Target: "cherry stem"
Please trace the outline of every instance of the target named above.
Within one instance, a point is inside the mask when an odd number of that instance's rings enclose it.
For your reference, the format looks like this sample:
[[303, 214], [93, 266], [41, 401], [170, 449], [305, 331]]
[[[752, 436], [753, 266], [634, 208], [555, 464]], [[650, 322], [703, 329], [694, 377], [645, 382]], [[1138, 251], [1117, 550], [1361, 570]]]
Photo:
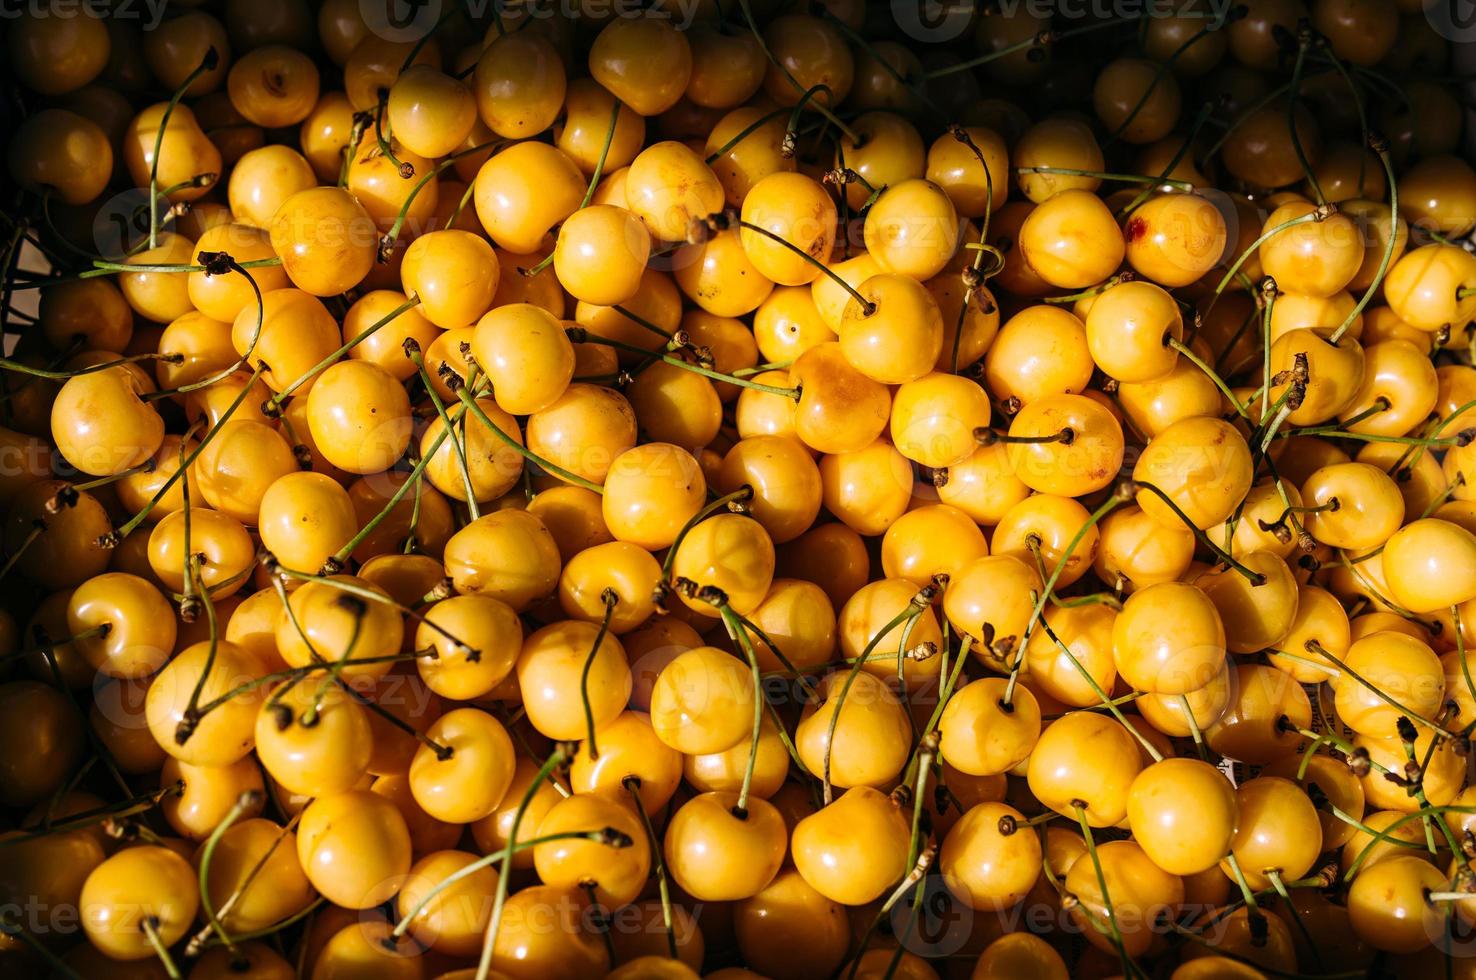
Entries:
[[[992, 216], [993, 182], [992, 173], [981, 150], [965, 127], [953, 124], [949, 129], [950, 134], [973, 153], [984, 173], [985, 189], [984, 213], [981, 220], [978, 249], [971, 265], [962, 277], [965, 289], [957, 319], [950, 360], [950, 373], [958, 373], [958, 360], [964, 328], [969, 308], [978, 289], [982, 289], [986, 277], [982, 270], [990, 221]], [[995, 269], [996, 273], [1002, 268], [1002, 264]]]
[[[311, 703], [301, 716], [301, 724], [305, 727], [313, 727], [318, 722], [327, 693], [331, 688], [338, 687], [352, 695], [356, 694], [342, 680], [342, 673], [351, 660], [352, 651], [361, 638], [364, 619], [368, 607], [362, 602], [356, 602], [350, 606], [353, 616], [353, 626], [347, 641], [341, 654], [328, 663], [325, 677], [320, 682]], [[361, 702], [366, 704], [369, 699], [364, 698]]]
[[764, 114], [741, 130], [732, 138], [712, 153], [707, 155], [705, 162], [710, 166], [732, 150], [748, 137], [768, 123], [788, 114], [792, 111], [784, 107], [779, 107]]
[[264, 327], [264, 302], [260, 287], [247, 268], [257, 266], [255, 262], [239, 263], [226, 252], [201, 252], [198, 256], [206, 260], [206, 276], [221, 274], [236, 273], [245, 277], [252, 291], [257, 313], [256, 323], [246, 350], [235, 362], [223, 369], [196, 381], [173, 389], [164, 389], [142, 395], [144, 401], [157, 400], [202, 389], [230, 377], [247, 365], [257, 346]]
[[871, 654], [883, 637], [899, 626], [904, 627], [897, 656], [904, 656], [911, 625], [928, 609], [939, 592], [946, 586], [947, 575], [937, 575], [930, 583], [915, 594], [904, 609], [897, 614], [870, 638], [852, 665], [840, 690], [835, 696], [835, 707], [829, 717], [823, 760], [822, 784], [823, 802], [827, 807], [832, 801], [831, 765], [835, 737], [844, 704], [852, 686]]
[[1311, 166], [1296, 126], [1296, 113], [1301, 87], [1306, 57], [1312, 38], [1310, 28], [1298, 31], [1297, 50], [1290, 82], [1290, 88], [1285, 110], [1289, 135], [1300, 166], [1311, 187], [1317, 204], [1321, 206], [1326, 204], [1326, 199], [1321, 186]]
[[[2, 665], [79, 641], [106, 636], [111, 630], [111, 624], [103, 623], [62, 639], [38, 645], [15, 650], [0, 656], [0, 665]], [[0, 574], [2, 580], [4, 574]]]
[[212, 45], [206, 51], [199, 65], [194, 68], [172, 95], [162, 115], [155, 136], [150, 168], [149, 195], [150, 226], [148, 241], [150, 250], [157, 246], [158, 226], [158, 170], [164, 136], [172, 113], [194, 82], [206, 72], [215, 69], [219, 63], [219, 54]]
[[1018, 436], [998, 432], [986, 426], [974, 428], [972, 435], [980, 446], [988, 447], [998, 443], [1013, 444], [1051, 444], [1060, 443], [1068, 446], [1074, 443], [1076, 435], [1075, 430], [1068, 426], [1052, 434], [1033, 436]]
[[0, 358], [0, 369], [45, 379], [62, 380], [87, 375], [123, 365], [154, 361], [176, 364], [182, 363], [183, 355], [175, 353], [142, 353], [117, 358], [69, 371], [54, 371], [37, 368], [6, 358]]
[[417, 294], [410, 297], [362, 332], [327, 356], [270, 398], [264, 407], [265, 414], [274, 415], [299, 388], [320, 374], [348, 353], [367, 340], [384, 327], [404, 313], [420, 304], [420, 298]]
[[[346, 564], [354, 552], [389, 516], [413, 486], [418, 486], [425, 470], [442, 444], [449, 438], [455, 446], [454, 425], [446, 424], [427, 448], [427, 452], [421, 454], [406, 478], [389, 498], [379, 512], [371, 519], [329, 559], [328, 566], [341, 567]], [[464, 409], [455, 419], [464, 419]]]
[[[469, 515], [472, 522], [480, 518], [480, 512], [465, 453], [464, 445], [466, 440], [465, 425], [466, 410], [462, 410], [458, 415], [461, 430], [459, 439], [453, 431], [457, 422], [451, 419], [443, 402], [436, 390], [417, 343], [408, 337], [405, 344], [405, 353], [415, 366], [422, 384], [443, 426], [443, 432], [453, 432], [449, 437], [462, 478]], [[422, 453], [422, 459], [434, 455], [435, 449], [434, 445], [429, 453]]]
[[1215, 303], [1244, 264], [1267, 240], [1295, 226], [1324, 220], [1333, 213], [1331, 205], [1325, 205], [1315, 210], [1287, 220], [1270, 229], [1266, 230], [1239, 255], [1214, 290], [1210, 303], [1204, 312], [1206, 318]]
[[1132, 498], [1124, 484], [1120, 486], [1093, 511], [1073, 536], [1059, 558], [1035, 601], [1029, 618], [1015, 650], [1015, 655], [1003, 701], [1006, 706], [1011, 704], [1020, 668], [1024, 662], [1026, 646], [1036, 625], [1042, 621], [1044, 608], [1057, 582], [1088, 532], [1115, 508]]
[[[203, 604], [207, 617], [209, 640], [205, 663], [192, 691], [175, 736], [178, 744], [183, 745], [194, 731], [199, 719], [199, 701], [214, 666], [218, 651], [219, 635], [216, 609], [214, 603], [200, 578], [198, 558], [186, 557], [186, 583], [197, 589], [201, 598], [197, 601]], [[185, 538], [186, 543], [185, 552], [189, 552], [189, 533], [186, 529]], [[184, 509], [187, 524], [189, 511], [187, 503]], [[188, 487], [188, 480], [183, 486]]]
[[[210, 898], [209, 880], [210, 868], [217, 846], [227, 830], [249, 809], [261, 802], [263, 795], [260, 790], [248, 790], [241, 794], [221, 821], [210, 834], [202, 850], [198, 870], [198, 877], [201, 909], [206, 920], [207, 930], [215, 933], [225, 947], [235, 954], [236, 946], [222, 924]], [[264, 861], [271, 855], [269, 850], [260, 860]], [[239, 888], [231, 900], [241, 893]], [[243, 882], [242, 888], [249, 886], [248, 882]], [[229, 909], [223, 908], [220, 914], [224, 914]]]
[[1202, 730], [1194, 713], [1192, 705], [1188, 698], [1187, 694], [1179, 694], [1178, 698], [1198, 754], [1203, 762], [1211, 762], [1209, 752], [1205, 742]]
[[468, 184], [461, 197], [456, 207], [449, 213], [446, 223], [447, 228], [455, 227], [458, 221], [460, 215], [473, 197], [475, 190], [475, 182]]
[[395, 155], [390, 141], [384, 136], [382, 123], [387, 107], [388, 89], [380, 88], [378, 95], [378, 101], [373, 116], [377, 152], [386, 157], [397, 169], [400, 177], [407, 180], [413, 178], [416, 173], [413, 165], [400, 161]]
[[819, 701], [819, 695], [804, 673], [798, 669], [766, 632], [746, 617], [734, 611], [739, 624], [746, 630], [754, 635], [767, 646], [784, 668], [783, 676], [795, 678], [810, 700]]
[[115, 531], [99, 540], [99, 544], [104, 547], [113, 547], [139, 526], [179, 480], [241, 405], [267, 367], [265, 362], [259, 360], [246, 384], [222, 413], [214, 426], [209, 429], [184, 459], [181, 464], [165, 481], [146, 504], [123, 525]]
[[1216, 386], [1241, 418], [1249, 420], [1250, 415], [1247, 409], [1233, 393], [1231, 389], [1221, 376], [1186, 344], [1171, 335], [1166, 340], [1166, 345], [1175, 350], [1183, 357], [1202, 371]]
[[1072, 304], [1081, 300], [1101, 295], [1109, 289], [1124, 282], [1133, 281], [1136, 277], [1135, 273], [1130, 270], [1125, 270], [1095, 285], [1079, 291], [1067, 294], [1043, 297], [1040, 301], [1047, 304], [1060, 305]]
[[584, 327], [568, 327], [564, 330], [572, 343], [600, 345], [649, 357], [653, 356], [661, 362], [713, 380], [728, 383], [737, 386], [797, 400], [801, 394], [798, 387], [784, 388], [753, 381], [734, 374], [727, 374], [689, 362], [670, 354], [656, 352], [650, 349], [592, 334]]
[[860, 306], [863, 317], [869, 317], [877, 311], [877, 304], [864, 296], [856, 287], [852, 285], [825, 263], [777, 233], [763, 227], [741, 219], [724, 218], [725, 222], [729, 221], [744, 230], [761, 235], [779, 244], [816, 268], [851, 295]]
[[1127, 952], [1110, 894], [1105, 873], [1102, 867], [1094, 840], [1091, 824], [1087, 818], [1085, 806], [1080, 800], [1072, 802], [1072, 808], [1082, 833], [1089, 857], [1092, 863], [1101, 895], [1109, 935], [1119, 955], [1125, 976], [1130, 977], [1142, 976], [1141, 972]]
[[23, 828], [23, 832], [0, 839], [0, 851], [7, 847], [49, 835], [88, 828], [112, 820], [122, 819], [151, 810], [170, 794], [179, 795], [185, 786], [182, 780], [177, 780], [157, 789], [117, 802], [71, 814], [66, 819], [43, 824], [39, 829], [31, 830]]
[[33, 522], [26, 535], [0, 567], [0, 581], [4, 580], [9, 574], [17, 563], [41, 535], [47, 531], [48, 527], [44, 520], [38, 519]]
[[[93, 268], [79, 273], [62, 276], [44, 276], [25, 282], [9, 284], [9, 288], [14, 291], [46, 287], [124, 273], [186, 274], [200, 272], [213, 272], [205, 265], [183, 263], [161, 264], [131, 264], [97, 260], [92, 263]], [[282, 260], [279, 256], [240, 263], [238, 268], [249, 269], [282, 266]]]
[[[497, 139], [470, 147], [451, 154], [440, 161], [417, 181], [402, 204], [390, 229], [379, 240], [377, 256], [381, 263], [386, 262], [407, 220], [411, 206], [424, 187], [460, 159], [483, 151], [500, 144], [503, 140]], [[448, 219], [446, 228], [451, 228], [454, 222]], [[474, 189], [474, 183], [468, 189], [468, 193]]]
[[1031, 174], [1051, 174], [1094, 178], [1106, 181], [1154, 185], [1187, 193], [1194, 189], [1194, 185], [1188, 181], [1141, 174], [1108, 172], [1048, 166], [1013, 167], [1013, 172], [1020, 175]]
[[741, 512], [742, 506], [752, 500], [754, 493], [751, 485], [745, 484], [738, 489], [715, 499], [704, 506], [681, 527], [669, 548], [662, 567], [662, 583], [669, 582], [676, 555], [685, 538], [693, 528], [713, 514], [724, 509], [734, 512]]
[[657, 881], [669, 957], [676, 960], [679, 956], [679, 951], [674, 932], [671, 895], [664, 857], [664, 849], [640, 794], [641, 780], [639, 776], [632, 774], [624, 777], [620, 783], [630, 797], [647, 837], [651, 853], [652, 869]]
[[[514, 843], [510, 840], [507, 846], [482, 856], [443, 878], [403, 915], [384, 941], [388, 947], [403, 937], [414, 920], [437, 896], [456, 883], [491, 865], [503, 863], [513, 856], [541, 845], [566, 840], [579, 840], [605, 844], [609, 846], [630, 846], [622, 842], [630, 839], [622, 835], [616, 838], [612, 827], [584, 831], [565, 831], [534, 837]], [[535, 792], [544, 778], [538, 778], [530, 786]], [[504, 870], [502, 877], [507, 877], [511, 870]]]
[[1226, 855], [1225, 862], [1231, 870], [1231, 876], [1235, 881], [1241, 891], [1244, 904], [1249, 910], [1252, 917], [1265, 914], [1260, 911], [1255, 891], [1250, 888], [1239, 863], [1238, 859], [1232, 850]]
[[1160, 499], [1194, 535], [1198, 541], [1215, 555], [1219, 562], [1233, 568], [1254, 586], [1263, 585], [1266, 580], [1265, 576], [1248, 568], [1233, 557], [1229, 552], [1215, 544], [1204, 531], [1191, 521], [1178, 504], [1165, 492], [1152, 483], [1134, 480], [1132, 484], [1139, 488], [1148, 490]]
[[[663, 328], [644, 317], [635, 313], [623, 306], [617, 304], [609, 308], [624, 316], [639, 326], [665, 339], [668, 343], [668, 348], [674, 342], [676, 334]], [[650, 356], [654, 351], [643, 348], [636, 348]]]
[[763, 712], [766, 701], [758, 659], [746, 632], [724, 596], [723, 601], [717, 607], [724, 625], [731, 638], [743, 653], [751, 669], [755, 706], [750, 749], [738, 798], [732, 813], [740, 819], [746, 819], [748, 814], [748, 800], [761, 737]]
[[[967, 61], [941, 67], [924, 73], [924, 79], [929, 80], [972, 70], [1023, 50], [1033, 48], [1044, 48], [1054, 42], [1056, 35], [1049, 31], [1043, 31], [1031, 37]], [[1109, 26], [1117, 22], [1105, 22], [1102, 26]]]
[[1131, 724], [1121, 710], [1116, 700], [1112, 699], [1095, 678], [1084, 666], [1069, 647], [1056, 634], [1046, 618], [1041, 618], [1041, 626], [1047, 636], [1056, 646], [1058, 650], [1068, 658], [1074, 668], [1092, 689], [1101, 703], [1114, 717], [1138, 742], [1147, 754], [1156, 761], [1163, 761], [1163, 755], [1144, 734], [1135, 726]]
[[1382, 137], [1376, 138], [1370, 137], [1366, 139], [1377, 154], [1385, 171], [1390, 198], [1390, 222], [1389, 233], [1374, 277], [1355, 306], [1351, 309], [1337, 329], [1328, 337], [1331, 343], [1336, 344], [1369, 304], [1381, 286], [1391, 262], [1401, 220], [1398, 210], [1398, 182], [1394, 173], [1387, 142]]
[[[748, 0], [739, 0], [740, 7], [752, 34], [768, 61], [782, 73], [796, 91], [803, 93], [805, 89], [788, 68], [774, 56], [756, 22]], [[861, 142], [855, 133], [824, 103], [815, 102], [815, 109], [821, 115], [854, 143]]]
[[580, 694], [586, 726], [586, 736], [589, 758], [594, 761], [599, 759], [593, 710], [588, 688], [590, 672], [609, 630], [611, 620], [619, 599], [615, 589], [606, 587], [601, 594], [604, 611], [599, 629], [583, 664], [580, 680]]
[[[524, 818], [538, 790], [551, 773], [568, 758], [566, 747], [560, 744], [555, 746], [535, 777], [529, 784], [513, 816], [507, 835], [506, 855], [515, 853], [519, 831]], [[499, 876], [492, 910], [484, 938], [475, 980], [487, 980], [491, 967], [492, 955], [508, 892], [511, 876], [505, 867]], [[404, 917], [401, 924], [407, 928], [418, 908]]]
[[143, 917], [140, 927], [170, 980], [184, 980], [159, 932], [158, 919], [151, 914]]
[[[273, 578], [290, 578], [302, 581], [317, 582], [364, 600], [390, 606], [401, 613], [434, 630], [450, 641], [474, 663], [480, 659], [480, 651], [465, 642], [444, 627], [415, 610], [400, 604], [387, 595], [352, 582], [329, 576], [322, 576], [291, 569], [271, 561], [268, 570], [276, 573]], [[359, 664], [375, 662], [373, 658], [362, 658], [354, 662]]]
[[1124, 120], [1109, 134], [1103, 144], [1104, 148], [1110, 147], [1115, 143], [1138, 116], [1164, 77], [1183, 54], [1191, 47], [1209, 34], [1223, 27], [1221, 22], [1211, 21], [1197, 31], [1183, 42], [1163, 61], [1158, 64], [1153, 78]]
[[[476, 402], [458, 375], [449, 371], [447, 378], [448, 384], [475, 418], [505, 444], [542, 469], [566, 482], [603, 495], [603, 487], [573, 473], [539, 456], [511, 437], [493, 422]], [[453, 377], [456, 383], [450, 383]]]
[[[1374, 848], [1381, 843], [1407, 849], [1422, 850], [1420, 844], [1392, 835], [1396, 830], [1416, 819], [1428, 820], [1438, 813], [1451, 812], [1467, 814], [1476, 812], [1476, 807], [1447, 805], [1438, 807], [1431, 806], [1401, 815], [1380, 831], [1347, 814], [1335, 806], [1331, 807], [1331, 812], [1341, 820], [1357, 828], [1371, 839], [1365, 843], [1342, 877], [1344, 881], [1352, 881]], [[1458, 847], [1455, 853], [1461, 853]]]

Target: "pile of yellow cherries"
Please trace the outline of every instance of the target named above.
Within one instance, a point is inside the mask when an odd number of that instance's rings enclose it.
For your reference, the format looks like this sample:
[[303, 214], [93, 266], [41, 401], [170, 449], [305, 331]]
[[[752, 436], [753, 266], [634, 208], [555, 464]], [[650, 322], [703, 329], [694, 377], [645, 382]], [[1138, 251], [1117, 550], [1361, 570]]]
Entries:
[[35, 3], [5, 20], [8, 178], [0, 232], [0, 974], [9, 977], [306, 980], [1186, 980], [1476, 978], [1476, 663], [1476, 192], [1448, 18], [1414, 0], [1197, 0], [1088, 12], [1084, 5], [676, 0], [636, 3], [183, 0], [169, 5]]

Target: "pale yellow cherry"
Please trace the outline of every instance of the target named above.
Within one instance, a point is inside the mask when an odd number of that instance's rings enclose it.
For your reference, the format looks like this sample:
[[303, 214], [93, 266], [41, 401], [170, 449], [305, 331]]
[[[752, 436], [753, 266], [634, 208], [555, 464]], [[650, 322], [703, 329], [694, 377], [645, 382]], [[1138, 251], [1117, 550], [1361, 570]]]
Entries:
[[658, 737], [672, 748], [689, 755], [722, 752], [752, 738], [755, 691], [750, 669], [742, 660], [714, 647], [700, 647], [678, 655], [658, 675], [651, 697], [651, 723]]
[[746, 618], [766, 636], [767, 640], [748, 628], [749, 638], [762, 672], [787, 670], [768, 645], [771, 640], [796, 669], [802, 670], [828, 663], [835, 653], [837, 623], [832, 599], [822, 587], [814, 582], [797, 578], [776, 578], [763, 602]]
[[[1407, 710], [1425, 718], [1435, 718], [1444, 697], [1445, 671], [1438, 658], [1428, 645], [1403, 633], [1383, 631], [1370, 634], [1351, 643], [1342, 661], [1346, 668], [1332, 682], [1339, 718], [1354, 731], [1374, 737], [1389, 738], [1398, 734], [1398, 722]], [[1354, 673], [1373, 688], [1354, 679]], [[1380, 695], [1400, 705], [1397, 709]]]
[[829, 269], [836, 276], [820, 275], [810, 285], [811, 297], [822, 322], [834, 332], [838, 331], [844, 310], [853, 295], [837, 281], [837, 277], [853, 288], [875, 275], [887, 271], [869, 251], [862, 251], [857, 254], [830, 265]]
[[308, 418], [313, 440], [329, 463], [347, 472], [359, 474], [377, 473], [388, 469], [402, 456], [409, 444], [413, 426], [409, 397], [402, 385], [386, 370], [369, 361], [347, 360], [333, 365], [319, 375], [308, 396]]
[[958, 217], [952, 202], [942, 189], [926, 180], [916, 178], [902, 181], [883, 190], [867, 211], [864, 226], [864, 238], [867, 249], [885, 270], [924, 281], [939, 273], [953, 257], [957, 247], [959, 235]]
[[1305, 745], [1305, 739], [1288, 725], [1305, 729], [1311, 725], [1313, 712], [1309, 698], [1303, 687], [1286, 674], [1272, 667], [1243, 663], [1232, 667], [1229, 676], [1229, 691], [1227, 703], [1217, 719], [1202, 731], [1209, 746], [1221, 755], [1253, 765], [1266, 765], [1297, 752]]
[[1145, 768], [1135, 779], [1129, 792], [1128, 817], [1135, 838], [1155, 864], [1173, 874], [1190, 875], [1215, 867], [1228, 853], [1235, 829], [1238, 810], [1233, 786], [1218, 769], [1201, 760], [1170, 758]]
[[[774, 575], [775, 557], [773, 542], [761, 524], [746, 515], [722, 513], [703, 521], [693, 527], [677, 547], [671, 568], [675, 575], [703, 586], [715, 586], [725, 594], [732, 610], [742, 615], [752, 612], [767, 594]], [[683, 592], [680, 597], [687, 608], [703, 616], [716, 618], [719, 614], [717, 608], [700, 598], [690, 598]]]
[[911, 460], [934, 469], [942, 469], [961, 462], [977, 449], [974, 430], [988, 426], [991, 410], [987, 393], [975, 381], [953, 374], [933, 372], [902, 384], [895, 392], [889, 425], [890, 435], [899, 452]]
[[587, 691], [596, 729], [619, 715], [629, 699], [632, 684], [630, 668], [619, 640], [606, 632], [602, 637], [596, 624], [567, 619], [544, 627], [527, 636], [516, 666], [517, 683], [531, 724], [546, 737], [561, 739], [584, 739], [587, 735], [581, 693]]
[[941, 354], [944, 332], [941, 313], [931, 293], [918, 281], [904, 275], [882, 273], [861, 283], [856, 296], [846, 305], [838, 332], [842, 351], [850, 363], [869, 378], [887, 384], [899, 384], [916, 380], [929, 372]]
[[866, 655], [865, 669], [883, 679], [894, 679], [900, 674], [909, 685], [925, 684], [937, 676], [942, 662], [929, 651], [941, 648], [942, 636], [934, 610], [930, 607], [924, 608], [909, 625], [905, 623], [886, 628], [896, 617], [912, 610], [912, 600], [918, 595], [919, 587], [907, 579], [889, 578], [867, 584], [855, 592], [842, 607], [837, 623], [840, 651], [848, 661]]
[[480, 235], [456, 229], [447, 229], [426, 233], [415, 239], [405, 253], [401, 268], [402, 289], [408, 295], [418, 296], [421, 301], [420, 309], [428, 320], [445, 329], [458, 328], [473, 324], [490, 308], [499, 278], [499, 261], [492, 246]]
[[[1044, 729], [1029, 758], [1027, 778], [1030, 789], [1043, 804], [1061, 814], [1077, 817], [1077, 804], [1084, 804], [1085, 819], [1094, 827], [1116, 826], [1126, 815], [1131, 784], [1143, 767], [1143, 758], [1136, 741], [1128, 729], [1104, 712], [1075, 711], [1067, 714]], [[1090, 746], [1090, 752], [1081, 751], [1084, 746]]]
[[882, 572], [889, 578], [907, 580], [919, 589], [928, 584], [934, 575], [944, 573], [952, 576], [967, 562], [989, 554], [988, 543], [978, 525], [962, 510], [947, 504], [935, 504], [916, 508], [902, 515], [886, 530], [881, 543]]
[[871, 536], [881, 534], [906, 511], [913, 488], [913, 474], [908, 460], [893, 446], [883, 439], [878, 439], [859, 450], [822, 456], [819, 465], [822, 488], [822, 502], [829, 512], [858, 533]]
[[579, 206], [584, 193], [585, 179], [574, 162], [558, 148], [536, 141], [522, 141], [514, 144], [494, 155], [478, 169], [474, 184], [476, 214], [487, 234], [497, 246], [515, 253], [530, 253], [540, 248], [550, 229], [573, 214]]
[[610, 465], [601, 502], [601, 512], [605, 525], [616, 539], [653, 550], [673, 545], [682, 528], [701, 508], [706, 499], [707, 483], [695, 458], [683, 448], [655, 441], [631, 448], [616, 457]]
[[1042, 865], [1041, 839], [1033, 828], [1024, 825], [1025, 816], [1013, 807], [999, 802], [985, 802], [968, 809], [949, 830], [939, 854], [939, 864], [946, 887], [968, 907], [982, 912], [1012, 907], [1027, 895], [1038, 879]]
[[1043, 575], [1055, 580], [1054, 588], [1061, 589], [1078, 581], [1091, 566], [1091, 559], [1098, 547], [1099, 532], [1088, 511], [1073, 498], [1049, 494], [1037, 494], [1013, 506], [995, 527], [991, 539], [991, 553], [1016, 557], [1027, 565], [1041, 569]]
[[1226, 646], [1232, 653], [1247, 654], [1279, 645], [1289, 633], [1295, 620], [1298, 604], [1298, 583], [1292, 571], [1281, 557], [1270, 551], [1257, 551], [1245, 556], [1241, 564], [1259, 579], [1254, 582], [1239, 571], [1229, 568], [1215, 569], [1197, 578], [1194, 583], [1208, 595], [1219, 612], [1225, 627]]
[[492, 384], [492, 397], [503, 410], [514, 416], [530, 415], [548, 407], [564, 393], [574, 372], [575, 363], [574, 352], [561, 323], [540, 307], [522, 303], [494, 308], [478, 321], [472, 341], [472, 350], [478, 365]]
[[974, 638], [976, 656], [987, 658], [995, 655], [990, 648], [997, 643], [1002, 650], [1011, 650], [1023, 636], [1044, 585], [1034, 568], [1010, 555], [992, 555], [973, 560], [961, 568], [944, 591], [944, 612], [954, 628]]
[[1382, 559], [1383, 571], [1391, 599], [1412, 612], [1431, 613], [1448, 609], [1476, 597], [1476, 536], [1465, 528], [1450, 522], [1431, 517], [1410, 522], [1391, 536], [1385, 544]]
[[395, 895], [411, 867], [412, 845], [405, 819], [392, 801], [370, 790], [356, 790], [318, 798], [303, 810], [297, 833], [297, 853], [311, 884], [335, 905], [350, 909], [369, 909]]
[[1083, 322], [1071, 312], [1054, 305], [1038, 304], [1027, 307], [1006, 320], [985, 356], [985, 382], [994, 396], [1008, 403], [1028, 404], [1047, 395], [1062, 393], [1079, 393], [1086, 390], [1095, 369]]
[[677, 141], [665, 141], [652, 144], [638, 154], [630, 164], [625, 181], [628, 206], [644, 223], [655, 239], [665, 241], [686, 241], [693, 221], [701, 220], [722, 209], [724, 202], [723, 189], [716, 176], [701, 156], [685, 144]]
[[[1214, 417], [1194, 417], [1177, 422], [1150, 441], [1139, 457], [1133, 471], [1133, 480], [1152, 484], [1173, 501], [1195, 527], [1206, 528], [1227, 519], [1249, 490], [1253, 479], [1249, 447], [1244, 437], [1230, 424]], [[1183, 520], [1154, 491], [1139, 489], [1136, 503], [1152, 518], [1169, 527], [1183, 527]]]
[[447, 573], [460, 593], [486, 595], [496, 598], [521, 611], [536, 600], [553, 592], [557, 584], [561, 563], [557, 545], [548, 530], [536, 516], [523, 510], [503, 509], [485, 515], [456, 532], [446, 544], [444, 558]]
[[478, 708], [466, 707], [450, 711], [438, 718], [425, 732], [426, 740], [415, 752], [408, 769], [410, 787], [416, 803], [430, 816], [447, 823], [465, 824], [482, 819], [495, 811], [503, 799], [512, 780], [516, 763], [513, 742], [503, 725], [490, 714]]
[[424, 474], [431, 485], [451, 498], [464, 501], [470, 497], [480, 502], [496, 500], [517, 485], [524, 473], [524, 457], [519, 450], [523, 443], [523, 436], [515, 418], [489, 398], [473, 399], [476, 406], [497, 430], [497, 434], [477, 416], [465, 419], [464, 435], [461, 422], [453, 420], [453, 430], [460, 445], [459, 449], [446, 434], [446, 425], [439, 416], [434, 417], [421, 435], [420, 444], [422, 455], [430, 458]]
[[1007, 444], [996, 443], [992, 445], [977, 447], [963, 460], [946, 468], [946, 482], [937, 488], [940, 501], [964, 512], [978, 524], [985, 526], [997, 524], [1012, 507], [1030, 495], [1031, 489], [1015, 475], [1009, 461]]
[[[888, 787], [906, 762], [910, 743], [910, 727], [904, 707], [885, 682], [864, 671], [854, 675], [842, 704], [840, 696], [849, 676], [846, 672], [830, 674], [816, 687], [823, 700], [818, 706], [808, 705], [796, 731], [795, 743], [802, 761], [811, 772], [821, 776], [828, 771], [831, 784], [840, 787], [863, 786]], [[832, 740], [830, 729], [833, 719], [836, 726]]]
[[1011, 770], [1029, 757], [1041, 734], [1041, 713], [1039, 704], [1028, 688], [1017, 685], [1009, 701], [1005, 700], [1009, 681], [998, 677], [985, 677], [966, 685], [957, 691], [946, 705], [939, 721], [940, 747], [952, 766], [965, 773], [977, 776], [993, 775]]
[[796, 869], [808, 884], [829, 899], [845, 905], [863, 905], [882, 896], [906, 872], [907, 850], [910, 835], [909, 818], [895, 800], [873, 788], [862, 786], [847, 790], [831, 804], [801, 820], [793, 830], [791, 849]]
[[[569, 784], [576, 793], [601, 795], [627, 806], [635, 795], [650, 813], [666, 808], [681, 781], [684, 759], [682, 754], [662, 741], [655, 730], [648, 715], [637, 711], [625, 711], [609, 723], [596, 730], [597, 756], [592, 753], [589, 744], [582, 744], [575, 755], [569, 771]], [[748, 756], [748, 744], [746, 740], [738, 746], [745, 764]]]
[[821, 273], [821, 263], [827, 260], [832, 250], [836, 232], [836, 206], [829, 193], [815, 180], [802, 174], [781, 171], [765, 177], [751, 187], [742, 203], [740, 237], [744, 251], [761, 274], [779, 285], [794, 286], [810, 283]]
[[1112, 632], [1117, 613], [1107, 604], [1093, 603], [1086, 605], [1052, 610], [1044, 617], [1051, 628], [1051, 634], [1039, 628], [1032, 633], [1025, 650], [1025, 668], [1034, 691], [1072, 707], [1088, 707], [1101, 704], [1097, 690], [1112, 691], [1117, 675], [1117, 669], [1112, 652]]
[[1103, 281], [1113, 274], [1122, 263], [1125, 249], [1122, 234], [1111, 211], [1099, 197], [1086, 190], [1067, 190], [1041, 203], [1026, 217], [1019, 234], [1019, 246], [1026, 262], [1046, 282], [1064, 289], [1082, 289]]
[[[661, 565], [647, 550], [629, 542], [615, 541], [593, 546], [573, 556], [564, 566], [560, 576], [558, 596], [561, 607], [569, 617], [598, 623], [606, 622], [613, 633], [623, 635], [644, 623], [655, 611], [654, 593], [662, 579]], [[612, 593], [614, 606], [607, 605]]]

